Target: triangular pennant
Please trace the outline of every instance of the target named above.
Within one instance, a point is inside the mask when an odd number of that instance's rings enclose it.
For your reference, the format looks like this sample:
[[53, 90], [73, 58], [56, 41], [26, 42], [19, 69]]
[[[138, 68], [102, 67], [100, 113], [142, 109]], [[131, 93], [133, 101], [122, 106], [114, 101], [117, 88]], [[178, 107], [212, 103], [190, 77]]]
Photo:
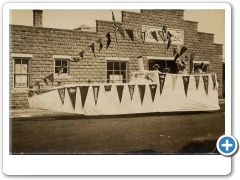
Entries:
[[187, 51], [187, 48], [184, 46], [183, 46], [180, 51], [180, 56], [183, 54], [185, 54], [183, 53]]
[[95, 49], [94, 44], [93, 42], [89, 47], [90, 47], [95, 57], [96, 57], [95, 53]]
[[187, 97], [187, 93], [188, 89], [189, 81], [190, 76], [182, 76], [183, 80], [184, 88], [186, 97]]
[[40, 81], [36, 82], [33, 86], [37, 86], [39, 90], [40, 88]]
[[170, 36], [168, 39], [167, 49], [169, 49], [170, 46], [172, 41], [171, 40]]
[[79, 54], [79, 58], [81, 61], [84, 57], [84, 50], [82, 50]]
[[179, 53], [176, 53], [175, 57], [174, 58], [174, 62], [176, 62], [176, 60], [180, 57]]
[[165, 80], [166, 74], [159, 74], [159, 78], [160, 88], [160, 96], [162, 93], [163, 89]]
[[152, 31], [151, 34], [154, 39], [158, 42], [158, 40], [157, 36], [156, 31]]
[[99, 43], [99, 54], [102, 49], [103, 47], [102, 41], [102, 38], [100, 38], [96, 41]]
[[54, 80], [54, 74], [53, 73], [51, 74], [45, 78], [49, 79], [53, 84]]
[[95, 101], [95, 106], [97, 103], [99, 91], [100, 86], [92, 86], [93, 90], [94, 99]]
[[173, 56], [174, 58], [177, 52], [176, 48], [174, 48], [173, 52]]
[[42, 80], [44, 81], [46, 85], [48, 85], [48, 81], [46, 77]]
[[154, 101], [156, 92], [157, 86], [156, 84], [150, 84], [149, 86], [151, 94], [152, 100], [153, 103]]
[[145, 32], [141, 32], [141, 38], [144, 44], [146, 36], [146, 32], [144, 31]]
[[133, 30], [129, 29], [125, 29], [130, 39], [134, 42], [134, 39]]
[[174, 90], [177, 78], [177, 75], [172, 75], [172, 80], [173, 90]]
[[141, 102], [142, 105], [143, 101], [145, 93], [145, 89], [146, 85], [138, 85], [139, 91]]
[[199, 83], [199, 78], [200, 80], [199, 75], [196, 75], [194, 76], [196, 84], [196, 88], [198, 91]]
[[84, 108], [85, 102], [87, 97], [89, 86], [79, 86], [81, 99], [82, 103], [82, 108]]
[[65, 88], [60, 88], [62, 89], [58, 89], [59, 96], [61, 100], [62, 104], [64, 104], [65, 94]]
[[107, 38], [107, 43], [106, 50], [107, 50], [111, 42], [111, 38], [110, 33], [109, 31], [106, 36]]
[[124, 30], [121, 25], [117, 25], [119, 33], [120, 33], [123, 38], [124, 38]]
[[105, 91], [111, 91], [111, 89], [112, 85], [104, 85]]
[[72, 57], [70, 60], [72, 62], [80, 62], [80, 59], [81, 61], [84, 57], [84, 50], [82, 51], [78, 54], [79, 55], [73, 56]]
[[208, 84], [209, 80], [207, 74], [206, 76], [202, 76], [204, 84], [204, 88], [205, 88], [206, 95], [208, 95]]
[[131, 100], [132, 100], [134, 92], [135, 86], [136, 85], [128, 85], [130, 96]]
[[162, 31], [158, 31], [158, 33], [163, 42], [165, 43], [165, 41], [166, 41], [164, 37], [164, 33]]
[[72, 103], [72, 105], [75, 111], [76, 94], [76, 92], [77, 88], [75, 87], [71, 87], [67, 88], [68, 90], [69, 96]]
[[212, 79], [213, 83], [213, 90], [215, 90], [216, 86], [216, 81], [215, 74], [211, 74]]
[[34, 90], [29, 90], [28, 92], [28, 96], [29, 98], [33, 96], [34, 96], [35, 92]]
[[123, 93], [124, 85], [118, 85], [116, 86], [119, 98], [121, 104], [121, 102]]

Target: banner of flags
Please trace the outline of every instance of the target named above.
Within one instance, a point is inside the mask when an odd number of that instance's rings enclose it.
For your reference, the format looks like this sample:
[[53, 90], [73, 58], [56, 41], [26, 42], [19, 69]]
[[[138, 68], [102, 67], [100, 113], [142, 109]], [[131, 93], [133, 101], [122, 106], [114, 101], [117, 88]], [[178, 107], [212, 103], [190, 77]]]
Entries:
[[[88, 95], [89, 87], [92, 86], [93, 94], [95, 105], [96, 107], [99, 97], [100, 85], [84, 85], [82, 86], [71, 87], [67, 87], [59, 88], [57, 89], [59, 97], [63, 105], [64, 105], [65, 101], [65, 91], [67, 90], [73, 109], [75, 109], [77, 93], [77, 88], [79, 88], [80, 95], [81, 99], [82, 108], [84, 108], [86, 100]], [[184, 92], [185, 92], [185, 96], [187, 97], [188, 93], [188, 89], [190, 81], [190, 77], [192, 78], [194, 77], [195, 82], [196, 86], [196, 90], [198, 90], [200, 79], [202, 77], [204, 88], [206, 95], [208, 95], [209, 81], [209, 79], [210, 75], [193, 75], [195, 76], [185, 75], [187, 76], [182, 76]], [[154, 102], [156, 96], [156, 92], [158, 87], [159, 86], [160, 94], [161, 97], [163, 90], [166, 77], [166, 74], [159, 74], [159, 85], [158, 84], [149, 84], [149, 89], [151, 96], [152, 102]], [[138, 85], [130, 84], [126, 87], [128, 87], [129, 96], [132, 102], [134, 95], [136, 86], [138, 87], [139, 97], [142, 105], [143, 103], [146, 91], [146, 86], [148, 85]], [[38, 95], [49, 92], [49, 91], [53, 91], [55, 89], [43, 89], [42, 91], [30, 90], [28, 92], [28, 97], [30, 98], [36, 95]], [[116, 85], [117, 92], [119, 101], [121, 104], [123, 95], [124, 87], [126, 85]], [[213, 90], [217, 90], [216, 74], [211, 74], [212, 81], [213, 86]], [[112, 91], [113, 89], [113, 85], [103, 85], [104, 91], [107, 93]], [[171, 75], [172, 81], [173, 90], [175, 89], [175, 85], [178, 78], [178, 76], [176, 75]]]

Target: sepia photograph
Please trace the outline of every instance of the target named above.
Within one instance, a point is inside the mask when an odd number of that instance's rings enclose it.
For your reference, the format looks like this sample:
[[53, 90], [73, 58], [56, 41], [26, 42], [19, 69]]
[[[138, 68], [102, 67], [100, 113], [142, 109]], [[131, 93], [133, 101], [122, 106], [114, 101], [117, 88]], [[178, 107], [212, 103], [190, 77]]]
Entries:
[[9, 154], [14, 155], [158, 155], [219, 155], [216, 145], [218, 138], [225, 133], [225, 9], [163, 9], [159, 6], [154, 9], [81, 9], [41, 9], [37, 7], [32, 9], [9, 9], [9, 117], [10, 126], [9, 135]]

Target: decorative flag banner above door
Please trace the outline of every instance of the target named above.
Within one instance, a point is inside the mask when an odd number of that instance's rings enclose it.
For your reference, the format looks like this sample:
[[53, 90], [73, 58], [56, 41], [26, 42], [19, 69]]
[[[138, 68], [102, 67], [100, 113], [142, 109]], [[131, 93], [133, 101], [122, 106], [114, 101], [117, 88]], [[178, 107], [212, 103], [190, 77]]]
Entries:
[[[160, 43], [164, 43], [162, 37], [160, 37], [159, 33], [156, 33], [158, 41], [152, 36], [152, 32], [160, 32], [162, 31], [162, 27], [152, 26], [143, 25], [142, 28], [142, 32], [146, 32], [145, 35], [145, 42], [151, 42]], [[178, 29], [176, 29], [168, 28], [168, 30], [172, 36], [171, 37], [171, 44], [175, 44], [182, 45], [184, 44], [184, 30]]]

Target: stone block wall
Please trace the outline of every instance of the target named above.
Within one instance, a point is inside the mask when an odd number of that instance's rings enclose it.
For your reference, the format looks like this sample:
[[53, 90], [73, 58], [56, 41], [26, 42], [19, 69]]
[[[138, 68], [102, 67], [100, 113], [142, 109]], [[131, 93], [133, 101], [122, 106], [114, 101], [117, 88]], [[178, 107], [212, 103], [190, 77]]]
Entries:
[[[74, 30], [69, 30], [49, 28], [17, 25], [10, 25], [10, 76], [10, 105], [18, 107], [27, 107], [27, 93], [13, 88], [13, 60], [11, 57], [11, 53], [22, 54], [29, 54], [33, 55], [31, 62], [31, 85], [39, 81], [42, 88], [51, 88], [52, 84], [47, 85], [44, 83], [43, 79], [54, 72], [54, 62], [53, 55], [62, 55], [69, 56], [76, 55], [84, 49], [84, 59], [79, 62], [70, 62], [70, 78], [64, 79], [57, 79], [52, 86], [57, 86], [57, 81], [61, 81], [61, 84], [84, 83], [94, 82], [99, 83], [106, 83], [106, 64], [105, 57], [114, 57], [129, 58], [129, 65], [128, 69], [130, 73], [138, 70], [138, 62], [137, 57], [142, 55], [145, 69], [148, 69], [148, 63], [147, 56], [153, 56], [164, 57], [164, 45], [159, 43], [146, 42], [143, 44], [141, 38], [142, 25], [160, 26], [161, 28], [167, 14], [168, 27], [178, 29], [184, 29], [184, 44], [188, 49], [186, 55], [190, 56], [191, 53], [195, 52], [196, 56], [199, 56], [199, 60], [208, 61], [210, 62], [209, 72], [216, 72], [218, 77], [222, 77], [222, 63], [219, 57], [222, 53], [222, 45], [214, 44], [213, 42], [214, 34], [197, 32], [197, 22], [183, 20], [183, 10], [141, 10], [141, 13], [137, 13], [122, 11], [122, 20], [121, 24], [124, 29], [132, 29], [134, 33], [134, 42], [131, 41], [126, 32], [124, 38], [117, 32], [118, 45], [116, 42], [115, 34], [113, 30], [111, 21], [96, 20], [96, 32], [86, 32]], [[107, 40], [106, 35], [109, 31], [112, 41], [108, 49], [106, 49]], [[172, 45], [167, 52], [167, 57], [172, 57], [173, 49], [177, 45]], [[101, 37], [104, 47], [99, 53], [99, 43], [95, 42]], [[95, 43], [95, 58], [89, 46], [93, 43]], [[222, 90], [220, 85], [219, 94], [221, 97]], [[219, 78], [221, 84], [222, 78]]]

